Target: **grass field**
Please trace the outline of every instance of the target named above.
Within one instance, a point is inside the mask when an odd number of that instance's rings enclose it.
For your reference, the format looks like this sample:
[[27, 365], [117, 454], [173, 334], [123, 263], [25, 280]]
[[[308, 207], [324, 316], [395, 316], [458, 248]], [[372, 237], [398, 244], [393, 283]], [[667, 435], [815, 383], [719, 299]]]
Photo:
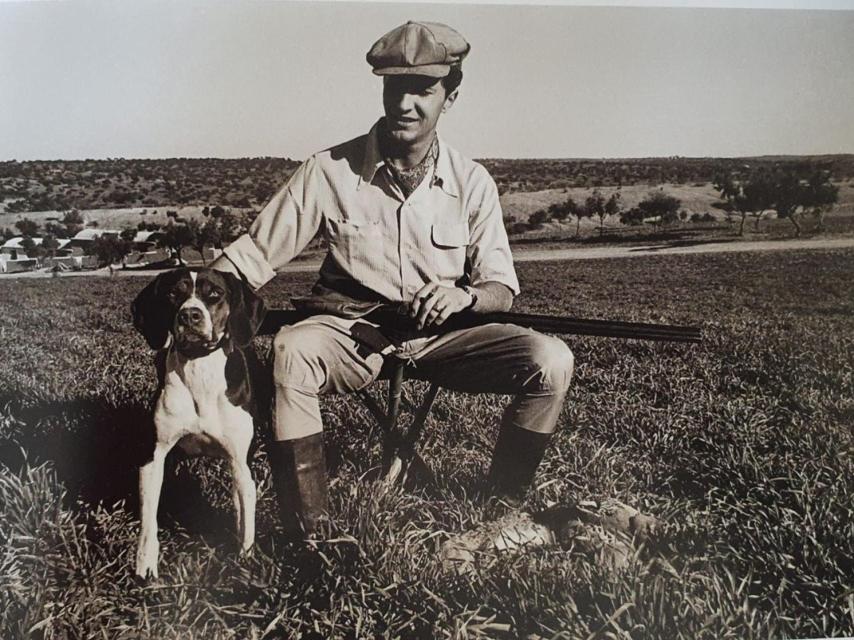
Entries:
[[[523, 293], [515, 310], [702, 325], [707, 340], [695, 346], [570, 337], [578, 368], [554, 444], [539, 472], [532, 508], [553, 500], [618, 498], [666, 521], [665, 529], [624, 572], [611, 573], [575, 549], [541, 549], [509, 557], [466, 578], [442, 575], [436, 553], [445, 539], [494, 515], [477, 495], [505, 397], [440, 394], [422, 451], [439, 482], [379, 496], [363, 475], [380, 460], [367, 412], [351, 397], [324, 399], [333, 519], [326, 542], [313, 549], [284, 545], [274, 536], [273, 503], [263, 445], [253, 455], [253, 473], [260, 486], [259, 539], [253, 557], [237, 557], [226, 474], [213, 460], [181, 459], [168, 471], [161, 518], [161, 579], [141, 584], [131, 576], [135, 541], [135, 465], [144, 449], [148, 400], [155, 386], [151, 354], [130, 326], [129, 301], [144, 284], [134, 277], [0, 281], [0, 455], [0, 637], [89, 638], [594, 638], [712, 638], [829, 637], [854, 634], [854, 251], [789, 251], [520, 264]], [[309, 273], [274, 280], [263, 292], [270, 306], [281, 305], [313, 280]], [[269, 339], [257, 340], [258, 351], [268, 353]]]

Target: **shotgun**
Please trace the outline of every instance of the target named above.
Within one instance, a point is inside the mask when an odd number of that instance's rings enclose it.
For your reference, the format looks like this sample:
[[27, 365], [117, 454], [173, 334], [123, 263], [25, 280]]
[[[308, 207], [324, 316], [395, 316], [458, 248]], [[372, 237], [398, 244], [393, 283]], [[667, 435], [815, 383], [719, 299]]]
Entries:
[[[382, 305], [360, 318], [379, 325], [393, 342], [447, 332], [493, 322], [513, 324], [546, 333], [595, 336], [628, 339], [698, 343], [702, 340], [701, 330], [697, 327], [580, 318], [509, 312], [499, 312], [480, 314], [463, 312], [453, 315], [441, 325], [417, 330], [404, 305]], [[276, 333], [280, 327], [292, 324], [311, 316], [308, 312], [296, 310], [272, 309], [267, 311], [265, 319], [258, 333], [262, 335]]]

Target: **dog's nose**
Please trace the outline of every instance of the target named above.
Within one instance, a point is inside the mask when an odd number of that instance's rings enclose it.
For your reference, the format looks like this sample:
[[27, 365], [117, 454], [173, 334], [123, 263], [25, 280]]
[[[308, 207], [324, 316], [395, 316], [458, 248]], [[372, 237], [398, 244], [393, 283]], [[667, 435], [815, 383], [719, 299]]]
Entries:
[[201, 309], [190, 307], [192, 308], [186, 308], [181, 310], [178, 315], [178, 323], [187, 326], [197, 325], [203, 321], [203, 315]]

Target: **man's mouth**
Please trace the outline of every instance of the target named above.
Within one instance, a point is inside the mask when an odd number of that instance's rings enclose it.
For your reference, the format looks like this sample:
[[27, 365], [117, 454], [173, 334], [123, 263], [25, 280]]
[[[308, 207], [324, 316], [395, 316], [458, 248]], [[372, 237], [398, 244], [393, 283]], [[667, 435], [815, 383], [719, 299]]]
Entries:
[[396, 117], [391, 120], [392, 125], [397, 128], [405, 128], [414, 124], [418, 122], [418, 119]]

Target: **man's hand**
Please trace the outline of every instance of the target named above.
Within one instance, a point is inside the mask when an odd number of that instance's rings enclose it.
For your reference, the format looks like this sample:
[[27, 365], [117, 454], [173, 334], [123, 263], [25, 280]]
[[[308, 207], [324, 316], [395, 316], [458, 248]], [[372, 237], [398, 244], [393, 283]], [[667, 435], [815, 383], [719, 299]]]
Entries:
[[410, 316], [417, 319], [417, 325], [419, 330], [431, 325], [440, 325], [452, 315], [469, 307], [472, 302], [472, 296], [461, 288], [455, 287], [446, 287], [430, 282], [418, 291], [410, 305]]

